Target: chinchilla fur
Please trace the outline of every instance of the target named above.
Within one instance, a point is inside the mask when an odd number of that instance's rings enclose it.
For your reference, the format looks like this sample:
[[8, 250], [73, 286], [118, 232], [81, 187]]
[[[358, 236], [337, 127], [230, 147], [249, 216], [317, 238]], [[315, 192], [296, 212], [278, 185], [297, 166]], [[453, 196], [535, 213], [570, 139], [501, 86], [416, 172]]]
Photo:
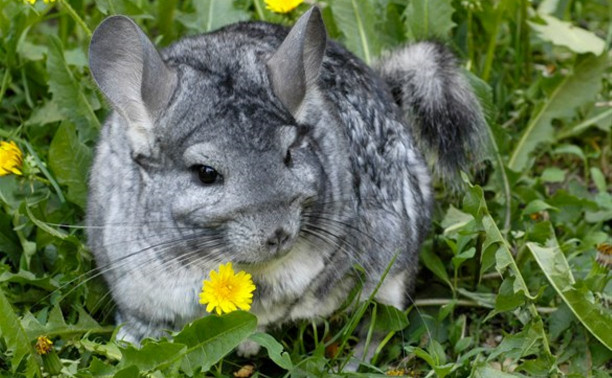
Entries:
[[[133, 21], [123, 16], [108, 17], [95, 31], [90, 48], [90, 67], [94, 78], [114, 110], [103, 127], [91, 173], [87, 223], [89, 243], [117, 304], [117, 322], [123, 324], [118, 337], [137, 343], [145, 336], [158, 337], [206, 314], [198, 299], [203, 279], [221, 263], [232, 262], [235, 268], [252, 274], [256, 287], [252, 309], [262, 327], [298, 319], [326, 317], [338, 309], [354, 286], [363, 284], [363, 298], [370, 294], [395, 255], [396, 261], [377, 293], [377, 301], [403, 308], [417, 271], [418, 250], [429, 229], [432, 204], [431, 175], [424, 156], [434, 157], [435, 172], [453, 179], [478, 149], [485, 125], [479, 105], [448, 49], [438, 43], [422, 42], [402, 48], [383, 57], [372, 69], [327, 36], [317, 7], [302, 16], [291, 30], [263, 22], [238, 23], [204, 35], [185, 38], [159, 52]], [[362, 275], [355, 273], [355, 266], [363, 267], [366, 282], [358, 282]]]

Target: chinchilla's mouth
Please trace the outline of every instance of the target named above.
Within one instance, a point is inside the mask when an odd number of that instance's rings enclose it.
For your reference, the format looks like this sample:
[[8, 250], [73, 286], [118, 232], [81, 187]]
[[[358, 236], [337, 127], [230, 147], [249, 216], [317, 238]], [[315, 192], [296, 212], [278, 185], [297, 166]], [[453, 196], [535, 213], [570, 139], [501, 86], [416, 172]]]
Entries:
[[252, 270], [269, 269], [271, 265], [281, 264], [288, 259], [290, 259], [294, 248], [293, 247], [283, 250], [278, 250], [273, 253], [262, 254], [252, 259], [234, 259], [236, 265], [243, 266], [249, 271]]

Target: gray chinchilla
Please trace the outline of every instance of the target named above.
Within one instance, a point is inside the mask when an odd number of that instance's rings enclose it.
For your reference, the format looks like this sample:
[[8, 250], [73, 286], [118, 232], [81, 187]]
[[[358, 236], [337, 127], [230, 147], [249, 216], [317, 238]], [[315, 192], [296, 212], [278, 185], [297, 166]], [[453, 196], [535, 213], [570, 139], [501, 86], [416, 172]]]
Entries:
[[145, 336], [158, 337], [206, 314], [197, 297], [208, 272], [227, 262], [251, 274], [256, 285], [252, 309], [262, 327], [298, 319], [326, 317], [338, 309], [361, 276], [353, 268], [361, 265], [366, 273], [363, 296], [368, 297], [396, 253], [395, 263], [376, 295], [377, 300], [403, 309], [416, 274], [419, 248], [429, 229], [432, 201], [430, 166], [450, 183], [459, 181], [457, 174], [480, 149], [485, 126], [480, 106], [451, 53], [439, 43], [423, 42], [407, 46], [383, 56], [373, 70], [334, 41], [328, 41], [319, 10], [313, 7], [290, 29], [262, 22], [237, 23], [207, 34], [184, 38], [159, 52], [134, 21], [122, 16], [109, 17], [95, 30], [90, 47], [90, 67], [94, 78], [114, 110], [103, 127], [91, 173], [88, 215], [89, 244], [117, 303], [117, 323], [125, 323], [118, 337], [137, 343]]

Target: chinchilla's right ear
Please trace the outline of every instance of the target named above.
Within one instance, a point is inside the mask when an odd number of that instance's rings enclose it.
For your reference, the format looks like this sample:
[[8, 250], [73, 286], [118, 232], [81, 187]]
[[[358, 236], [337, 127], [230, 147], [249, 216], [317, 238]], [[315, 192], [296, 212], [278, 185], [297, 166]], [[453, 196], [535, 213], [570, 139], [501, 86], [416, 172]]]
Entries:
[[276, 95], [295, 118], [299, 117], [300, 111], [310, 92], [314, 91], [325, 52], [327, 40], [327, 35], [320, 11], [317, 7], [313, 7], [300, 17], [278, 49], [267, 63], [268, 70], [273, 90]]
[[112, 16], [105, 19], [97, 28], [93, 34], [89, 50], [90, 70], [99, 87], [116, 111], [127, 121], [128, 127], [127, 133], [132, 149], [132, 157], [156, 159], [158, 153], [153, 130], [155, 120], [167, 105], [176, 86], [177, 78], [176, 73], [166, 65], [153, 44], [139, 27], [130, 19], [124, 16]]

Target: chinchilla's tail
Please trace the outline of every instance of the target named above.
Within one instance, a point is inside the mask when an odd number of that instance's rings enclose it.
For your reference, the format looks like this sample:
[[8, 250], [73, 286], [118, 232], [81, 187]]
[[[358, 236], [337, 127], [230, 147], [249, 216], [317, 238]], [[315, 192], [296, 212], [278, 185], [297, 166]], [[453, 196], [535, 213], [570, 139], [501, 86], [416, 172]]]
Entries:
[[455, 187], [461, 182], [457, 174], [462, 170], [467, 170], [470, 161], [479, 161], [484, 154], [484, 140], [487, 126], [479, 103], [470, 85], [458, 67], [455, 57], [444, 45], [434, 42], [419, 42], [384, 55], [374, 66], [389, 86], [396, 102], [404, 112], [419, 147], [429, 161], [435, 175]]

